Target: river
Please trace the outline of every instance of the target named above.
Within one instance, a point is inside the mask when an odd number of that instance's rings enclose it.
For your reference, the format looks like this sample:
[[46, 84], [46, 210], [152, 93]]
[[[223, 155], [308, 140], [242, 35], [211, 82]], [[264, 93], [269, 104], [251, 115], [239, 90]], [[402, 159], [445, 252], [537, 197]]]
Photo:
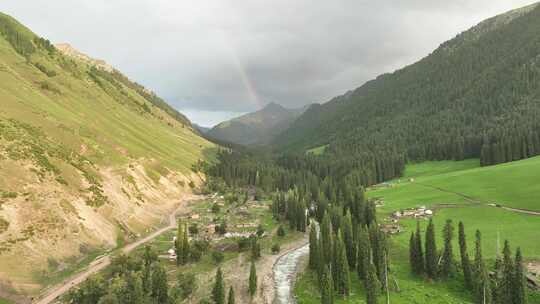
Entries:
[[276, 291], [275, 304], [292, 304], [296, 303], [293, 294], [293, 287], [298, 271], [301, 258], [309, 253], [309, 244], [306, 245], [291, 251], [280, 257], [274, 266], [274, 278]]

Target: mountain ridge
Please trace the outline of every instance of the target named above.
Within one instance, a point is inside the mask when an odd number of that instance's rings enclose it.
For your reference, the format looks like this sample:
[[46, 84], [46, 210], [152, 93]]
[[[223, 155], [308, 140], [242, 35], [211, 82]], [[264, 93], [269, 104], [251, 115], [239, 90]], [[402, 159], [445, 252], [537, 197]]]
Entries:
[[[418, 161], [425, 160], [459, 159], [473, 157], [481, 158], [484, 165], [492, 164], [529, 157], [537, 154], [540, 150], [535, 144], [539, 135], [539, 126], [535, 122], [539, 109], [535, 101], [538, 70], [538, 38], [540, 9], [537, 3], [486, 20], [446, 42], [426, 57], [413, 64], [388, 74], [383, 74], [346, 94], [334, 98], [324, 104], [313, 106], [301, 116], [273, 142], [274, 148], [302, 154], [308, 149], [329, 144], [328, 152], [349, 154], [383, 150], [401, 153], [410, 160]], [[517, 141], [530, 148], [514, 151], [512, 141]]]
[[274, 102], [270, 102], [261, 109], [257, 111], [245, 114], [227, 121], [219, 123], [206, 133], [207, 136], [221, 141], [244, 145], [263, 145], [268, 143], [276, 136], [285, 129], [300, 115], [309, 107], [309, 105], [295, 109], [288, 109], [279, 104]]
[[211, 159], [215, 145], [197, 135], [186, 118], [153, 93], [115, 70], [111, 71], [98, 68], [93, 64], [64, 54], [47, 40], [34, 34], [10, 16], [0, 13], [0, 98], [2, 105], [0, 112], [0, 233], [0, 293], [15, 293], [31, 297], [52, 282], [64, 271], [72, 270], [83, 257], [99, 254], [147, 233], [175, 208], [181, 198], [191, 195], [193, 189], [205, 179], [196, 169], [198, 161]]

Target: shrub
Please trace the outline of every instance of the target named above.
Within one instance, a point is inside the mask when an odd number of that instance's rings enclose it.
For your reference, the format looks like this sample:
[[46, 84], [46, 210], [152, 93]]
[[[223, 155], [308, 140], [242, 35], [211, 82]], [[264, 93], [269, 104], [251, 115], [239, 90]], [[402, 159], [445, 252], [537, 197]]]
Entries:
[[192, 262], [196, 262], [200, 261], [201, 258], [203, 253], [199, 248], [193, 247], [191, 248], [190, 249], [190, 258]]
[[55, 85], [48, 81], [43, 81], [40, 83], [40, 87], [42, 90], [46, 90], [52, 92], [56, 94], [61, 94], [61, 92]]
[[280, 251], [280, 245], [276, 243], [276, 244], [273, 245], [271, 249], [272, 253], [275, 254], [279, 253]]
[[251, 239], [249, 238], [243, 237], [239, 239], [238, 238], [238, 242], [237, 240], [239, 251], [244, 251], [250, 248], [251, 243]]
[[8, 228], [10, 223], [4, 219], [2, 218], [0, 218], [0, 234], [6, 231], [7, 231]]
[[34, 63], [34, 66], [40, 70], [41, 72], [45, 74], [49, 77], [53, 77], [57, 75], [57, 74], [54, 70], [50, 70], [46, 67], [40, 63]]
[[215, 227], [215, 231], [217, 234], [224, 235], [227, 231], [227, 226], [226, 221], [222, 221], [221, 224], [220, 224]]
[[192, 246], [198, 250], [203, 254], [207, 253], [210, 243], [206, 240], [195, 240], [192, 242]]
[[181, 301], [187, 299], [197, 288], [197, 281], [195, 275], [191, 273], [184, 273], [180, 272], [177, 276], [176, 284], [172, 293], [174, 299]]
[[221, 208], [216, 202], [215, 204], [213, 204], [211, 208], [211, 212], [216, 214], [220, 212]]
[[277, 235], [280, 237], [284, 237], [286, 234], [286, 232], [283, 226], [281, 225], [280, 225], [277, 231]]
[[192, 235], [196, 235], [200, 232], [199, 231], [197, 223], [192, 223], [189, 227], [188, 229], [190, 234]]
[[213, 251], [212, 254], [212, 258], [215, 263], [218, 264], [222, 263], [224, 259], [224, 254], [222, 252], [218, 251]]
[[47, 260], [49, 270], [54, 271], [57, 269], [60, 264], [59, 263], [57, 260], [51, 257], [50, 256]]

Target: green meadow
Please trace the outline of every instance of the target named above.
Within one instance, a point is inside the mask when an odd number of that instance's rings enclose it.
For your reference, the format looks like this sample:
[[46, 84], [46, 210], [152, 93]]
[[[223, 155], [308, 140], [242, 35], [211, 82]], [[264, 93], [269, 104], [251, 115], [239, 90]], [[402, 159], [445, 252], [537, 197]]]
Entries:
[[[433, 210], [439, 249], [443, 247], [442, 230], [447, 219], [453, 220], [456, 230], [454, 245], [455, 256], [458, 260], [457, 226], [460, 220], [464, 223], [468, 242], [468, 249], [473, 255], [474, 237], [476, 229], [482, 231], [483, 256], [493, 263], [496, 256], [498, 246], [502, 247], [504, 240], [509, 240], [513, 253], [520, 246], [527, 261], [540, 261], [540, 242], [534, 241], [540, 239], [540, 216], [520, 213], [489, 205], [495, 203], [509, 207], [540, 211], [540, 157], [529, 159], [495, 166], [482, 168], [477, 160], [430, 162], [408, 165], [403, 178], [394, 180], [382, 186], [374, 187], [367, 192], [368, 197], [382, 199], [383, 205], [378, 208], [380, 221], [388, 222], [391, 213], [403, 209], [425, 206]], [[461, 273], [446, 282], [428, 282], [411, 274], [408, 259], [408, 245], [410, 234], [416, 226], [416, 219], [400, 219], [399, 224], [404, 232], [392, 236], [390, 240], [391, 278], [390, 303], [472, 303], [471, 295], [463, 289], [463, 279]], [[307, 272], [298, 279], [295, 291], [299, 303], [319, 303], [319, 292], [313, 273]], [[357, 278], [356, 274], [351, 273], [353, 293], [350, 298], [336, 301], [336, 303], [366, 303], [362, 284]], [[530, 292], [529, 303], [540, 303], [540, 294]], [[427, 219], [420, 220], [422, 232], [426, 231]], [[386, 302], [386, 294], [379, 299], [381, 303]]]

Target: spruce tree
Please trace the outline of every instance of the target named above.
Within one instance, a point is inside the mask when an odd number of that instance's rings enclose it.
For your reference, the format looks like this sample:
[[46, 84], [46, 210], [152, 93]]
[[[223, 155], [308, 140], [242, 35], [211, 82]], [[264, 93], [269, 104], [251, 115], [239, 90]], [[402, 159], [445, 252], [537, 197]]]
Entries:
[[521, 253], [521, 249], [518, 247], [516, 254], [515, 260], [514, 281], [513, 287], [512, 289], [514, 293], [513, 296], [513, 300], [514, 300], [513, 304], [526, 304], [527, 300], [526, 295], [526, 289], [527, 287], [525, 279], [525, 271], [523, 267], [523, 258]]
[[190, 247], [187, 224], [185, 224], [183, 229], [182, 246], [182, 264], [187, 264], [189, 261]]
[[500, 289], [501, 293], [498, 297], [498, 301], [501, 303], [512, 303], [513, 299], [514, 276], [514, 263], [512, 259], [509, 242], [506, 240], [504, 245], [503, 254], [503, 268], [502, 279], [500, 283]]
[[215, 304], [224, 304], [225, 302], [225, 289], [223, 275], [221, 268], [222, 267], [218, 267], [216, 274], [215, 281], [212, 291], [212, 300], [213, 300]]
[[351, 214], [348, 210], [343, 222], [343, 239], [345, 243], [347, 257], [349, 266], [354, 270], [356, 266], [356, 260], [357, 256], [355, 243], [354, 238], [352, 220]]
[[416, 265], [417, 273], [418, 275], [422, 275], [425, 271], [425, 263], [422, 245], [422, 240], [421, 236], [420, 223], [421, 222], [417, 221], [415, 237], [415, 241]]
[[333, 244], [332, 243], [332, 226], [330, 218], [330, 217], [327, 212], [323, 217], [323, 221], [321, 227], [321, 232], [322, 250], [324, 257], [324, 263], [326, 264], [331, 263], [332, 259]]
[[302, 201], [298, 203], [297, 217], [297, 230], [301, 232], [305, 232], [306, 230], [307, 221], [306, 214], [306, 207], [304, 201]]
[[380, 229], [377, 225], [371, 225], [369, 228], [369, 236], [371, 244], [371, 255], [374, 266], [375, 265], [378, 277], [381, 283], [385, 284], [384, 277], [384, 257], [386, 254], [386, 241], [384, 233]]
[[409, 261], [411, 269], [413, 273], [417, 274], [417, 266], [416, 262], [417, 260], [417, 256], [415, 244], [415, 240], [416, 240], [414, 231], [413, 233], [412, 231], [411, 234], [409, 241]]
[[249, 279], [249, 288], [248, 288], [250, 296], [252, 297], [256, 294], [257, 288], [257, 277], [255, 263], [252, 261], [251, 263]]
[[441, 269], [440, 273], [442, 278], [447, 278], [453, 274], [455, 262], [454, 261], [453, 248], [452, 243], [454, 228], [452, 222], [452, 220], [448, 219], [443, 230], [444, 240], [444, 245], [442, 257], [441, 262]]
[[464, 278], [465, 287], [471, 291], [473, 287], [472, 282], [472, 273], [469, 255], [467, 249], [466, 237], [464, 229], [464, 224], [460, 220], [459, 225], [459, 242], [460, 248], [461, 264], [463, 272]]
[[152, 290], [151, 295], [154, 300], [158, 303], [163, 304], [168, 304], [168, 289], [167, 274], [163, 266], [159, 265], [154, 266], [154, 269], [152, 273]]
[[369, 304], [375, 304], [379, 301], [377, 301], [377, 297], [379, 296], [381, 288], [381, 284], [378, 278], [375, 266], [372, 262], [370, 262], [368, 268], [367, 275], [367, 279], [365, 280], [366, 296], [366, 303]]
[[357, 252], [358, 256], [357, 261], [357, 270], [359, 278], [364, 281], [367, 279], [367, 274], [370, 261], [371, 248], [369, 240], [369, 236], [365, 226], [359, 227], [358, 237]]
[[183, 224], [179, 220], [176, 236], [175, 243], [175, 247], [176, 259], [177, 265], [183, 265], [184, 249], [184, 244], [183, 240], [184, 234], [184, 228]]
[[367, 203], [365, 211], [365, 219], [366, 225], [371, 226], [372, 223], [376, 221], [376, 206], [374, 202], [371, 202]]
[[324, 267], [322, 278], [321, 289], [321, 304], [333, 304], [334, 302], [334, 294], [333, 279], [330, 271], [328, 267]]
[[433, 279], [437, 279], [437, 267], [438, 261], [434, 225], [432, 219], [430, 219], [426, 232], [425, 242], [426, 242], [425, 248], [426, 252], [425, 257], [425, 263], [426, 273], [429, 278]]
[[318, 249], [319, 242], [317, 234], [317, 230], [314, 226], [310, 229], [309, 242], [309, 266], [311, 270], [317, 270], [320, 261], [319, 260], [320, 255], [319, 252], [319, 247]]
[[474, 295], [475, 303], [482, 304], [492, 304], [492, 294], [491, 290], [490, 279], [483, 259], [481, 245], [481, 234], [479, 230], [477, 230], [476, 233], [475, 249], [474, 272], [473, 286], [474, 290]]
[[227, 304], [235, 304], [235, 295], [233, 287], [231, 286], [229, 290], [228, 299]]
[[350, 278], [349, 267], [346, 253], [345, 244], [343, 240], [343, 233], [338, 232], [338, 236], [336, 242], [336, 249], [334, 258], [335, 260], [335, 271], [333, 272], [334, 276], [335, 289], [339, 295], [345, 297], [349, 296], [350, 290]]

